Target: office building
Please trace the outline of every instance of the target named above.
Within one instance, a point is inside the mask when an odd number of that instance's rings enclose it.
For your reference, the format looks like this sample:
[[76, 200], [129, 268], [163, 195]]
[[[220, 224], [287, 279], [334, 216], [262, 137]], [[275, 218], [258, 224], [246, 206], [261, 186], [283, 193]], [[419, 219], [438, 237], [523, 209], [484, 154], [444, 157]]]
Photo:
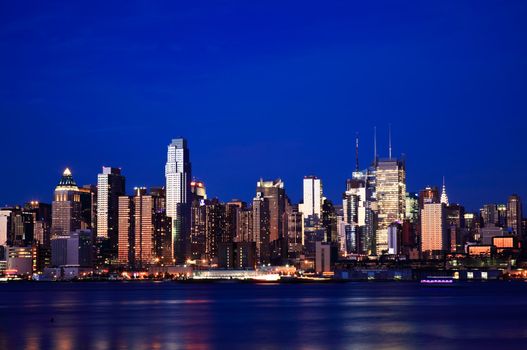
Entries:
[[406, 214], [406, 173], [404, 161], [388, 159], [378, 161], [376, 169], [376, 193], [377, 215], [376, 246], [376, 254], [380, 255], [384, 253], [388, 250], [388, 229], [389, 225], [395, 222], [402, 222]]

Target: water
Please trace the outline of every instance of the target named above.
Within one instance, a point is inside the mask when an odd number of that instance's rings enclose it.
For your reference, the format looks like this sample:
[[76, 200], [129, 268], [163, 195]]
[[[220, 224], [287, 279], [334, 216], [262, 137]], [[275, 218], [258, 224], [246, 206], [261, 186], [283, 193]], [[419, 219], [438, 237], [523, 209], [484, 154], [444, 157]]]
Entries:
[[282, 349], [490, 349], [525, 348], [527, 343], [527, 283], [512, 282], [466, 283], [450, 288], [423, 287], [416, 283], [366, 283], [290, 285], [286, 284], [235, 284], [225, 283], [207, 284], [86, 282], [88, 283], [16, 283], [0, 284], [0, 349], [246, 349], [251, 348]]

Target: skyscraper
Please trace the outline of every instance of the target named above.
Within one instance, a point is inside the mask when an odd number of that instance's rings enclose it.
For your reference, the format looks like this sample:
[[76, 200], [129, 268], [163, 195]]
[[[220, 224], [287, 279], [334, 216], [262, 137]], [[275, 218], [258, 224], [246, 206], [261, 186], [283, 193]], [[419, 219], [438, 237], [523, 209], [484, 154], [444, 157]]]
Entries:
[[522, 234], [522, 206], [521, 199], [518, 195], [514, 194], [509, 196], [508, 200], [507, 209], [507, 226], [512, 229], [513, 234], [521, 238]]
[[421, 251], [424, 255], [429, 257], [431, 256], [440, 254], [448, 249], [448, 242], [445, 204], [440, 203], [427, 203], [421, 211]]
[[316, 215], [321, 219], [323, 201], [322, 184], [320, 179], [315, 176], [305, 176], [303, 180], [303, 203], [299, 207], [299, 211], [306, 217], [312, 215]]
[[78, 229], [81, 229], [81, 210], [82, 212], [80, 193], [76, 183], [73, 178], [70, 170], [66, 168], [61, 179], [54, 192], [54, 199], [52, 203], [52, 223], [51, 232], [52, 236], [61, 235], [68, 235], [72, 232]]
[[97, 181], [97, 237], [100, 239], [108, 239], [112, 251], [114, 251], [114, 255], [117, 256], [118, 232], [118, 216], [119, 196], [125, 195], [125, 178], [121, 174], [120, 168], [102, 167], [102, 173], [98, 174]]
[[252, 220], [253, 218], [252, 229], [253, 239], [256, 243], [256, 261], [261, 264], [266, 264], [270, 262], [270, 220], [269, 201], [262, 192], [257, 192], [256, 196], [253, 200], [252, 213]]
[[167, 157], [167, 162], [165, 167], [166, 187], [166, 215], [172, 219], [172, 245], [173, 257], [177, 263], [183, 263], [190, 255], [190, 225], [191, 187], [191, 167], [189, 151], [187, 147], [187, 142], [184, 138], [173, 139], [168, 146]]
[[278, 264], [287, 257], [287, 239], [284, 239], [283, 224], [285, 209], [287, 201], [283, 182], [279, 179], [272, 181], [265, 181], [261, 179], [257, 183], [256, 193], [261, 193], [268, 203], [269, 221], [269, 242], [271, 246], [271, 258]]
[[169, 260], [165, 258], [165, 254], [170, 254], [166, 241], [170, 226], [165, 214], [163, 193], [162, 189], [155, 188], [148, 193], [145, 187], [134, 188], [134, 196], [120, 196], [118, 200], [119, 206], [119, 210], [118, 214], [119, 224], [118, 230], [119, 234], [119, 263], [140, 268], [155, 262], [168, 262]]
[[406, 177], [405, 164], [403, 160], [394, 160], [390, 158], [385, 160], [378, 160], [376, 170], [376, 190], [377, 212], [376, 249], [376, 254], [380, 255], [388, 249], [388, 228], [391, 223], [403, 221], [406, 213], [405, 209], [406, 201]]

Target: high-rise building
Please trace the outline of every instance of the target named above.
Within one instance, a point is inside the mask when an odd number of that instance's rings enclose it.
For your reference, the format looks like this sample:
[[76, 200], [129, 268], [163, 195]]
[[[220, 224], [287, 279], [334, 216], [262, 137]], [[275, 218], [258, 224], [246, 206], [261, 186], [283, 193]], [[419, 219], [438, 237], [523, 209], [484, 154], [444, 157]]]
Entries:
[[118, 197], [125, 195], [125, 177], [121, 173], [120, 168], [102, 167], [102, 173], [98, 174], [97, 181], [97, 219], [96, 230], [98, 239], [108, 239], [111, 249], [115, 252], [114, 255], [117, 256], [118, 235]]
[[514, 194], [509, 196], [508, 200], [507, 209], [507, 226], [512, 229], [513, 234], [519, 237], [522, 237], [522, 206], [521, 199], [518, 195]]
[[415, 223], [418, 221], [419, 215], [419, 196], [416, 192], [408, 193], [407, 191], [406, 196], [406, 219], [410, 221], [411, 223]]
[[253, 239], [256, 244], [256, 259], [259, 264], [268, 264], [271, 258], [270, 245], [270, 218], [269, 201], [262, 192], [257, 192], [256, 196], [253, 200], [252, 211], [252, 220], [253, 218], [252, 229]]
[[335, 208], [332, 202], [328, 199], [324, 199], [322, 210], [322, 225], [325, 231], [325, 237], [324, 241], [330, 243], [338, 243], [337, 220], [337, 216]]
[[24, 208], [26, 212], [32, 213], [34, 226], [33, 238], [35, 242], [46, 247], [49, 247], [51, 230], [51, 205], [46, 203], [42, 203], [38, 201], [31, 201], [25, 204]]
[[405, 204], [406, 206], [406, 175], [405, 164], [403, 160], [394, 160], [390, 158], [386, 160], [378, 160], [376, 170], [376, 192], [377, 214], [376, 247], [376, 254], [380, 255], [388, 250], [388, 228], [391, 223], [403, 221], [406, 213]]
[[68, 235], [54, 237], [51, 241], [51, 265], [57, 267], [65, 265], [74, 265], [82, 267], [93, 267], [93, 234], [91, 230], [79, 230], [72, 232]]
[[[218, 245], [222, 240], [225, 235], [226, 223], [226, 214], [225, 205], [216, 198], [205, 201], [205, 205], [202, 207], [205, 214], [204, 218], [205, 244], [205, 258], [210, 260], [218, 258]], [[223, 242], [226, 243], [233, 243], [231, 242]]]
[[181, 263], [190, 257], [190, 238], [191, 204], [192, 200], [191, 191], [191, 167], [189, 151], [187, 147], [187, 142], [184, 138], [173, 139], [168, 146], [167, 157], [167, 162], [165, 167], [166, 187], [166, 215], [172, 219], [172, 243], [173, 257], [177, 263]]
[[133, 197], [129, 196], [120, 196], [118, 199], [118, 263], [122, 265], [133, 265], [134, 257], [133, 247], [135, 243], [135, 239], [134, 235], [135, 231], [135, 222], [134, 215], [135, 211]]
[[68, 235], [72, 232], [78, 229], [81, 229], [81, 214], [82, 210], [81, 201], [81, 196], [77, 185], [73, 178], [70, 170], [66, 168], [61, 179], [54, 192], [54, 199], [52, 203], [52, 223], [51, 232], [52, 236], [61, 235]]
[[483, 224], [484, 226], [493, 225], [497, 225], [498, 223], [498, 206], [495, 204], [485, 204], [480, 210], [481, 220], [482, 218]]
[[439, 255], [449, 249], [446, 222], [446, 214], [445, 205], [441, 203], [426, 203], [421, 211], [421, 252], [428, 257]]
[[119, 251], [118, 260], [120, 264], [127, 265], [138, 268], [142, 268], [146, 266], [157, 262], [162, 263], [169, 263], [171, 259], [171, 254], [169, 241], [170, 237], [170, 222], [167, 218], [164, 208], [164, 192], [160, 189], [152, 189], [149, 195], [145, 187], [134, 188], [134, 196], [120, 196], [118, 200], [119, 206], [118, 216], [119, 224], [118, 228], [119, 236]]
[[236, 241], [238, 226], [239, 228], [238, 222], [240, 215], [239, 213], [247, 207], [246, 203], [240, 200], [234, 199], [225, 204], [225, 228], [222, 236], [220, 241], [226, 243], [231, 243]]
[[287, 259], [287, 240], [285, 239], [283, 230], [284, 226], [283, 221], [286, 208], [287, 199], [284, 187], [284, 183], [279, 179], [272, 181], [265, 181], [261, 179], [257, 183], [256, 192], [261, 194], [267, 200], [269, 217], [269, 241], [273, 263], [280, 264], [285, 259]]
[[288, 246], [288, 253], [290, 258], [296, 258], [300, 256], [303, 250], [304, 243], [303, 228], [303, 214], [299, 211], [298, 207], [293, 206], [288, 214], [287, 228]]
[[303, 203], [299, 205], [299, 211], [306, 217], [312, 215], [316, 215], [321, 219], [322, 211], [323, 199], [322, 184], [320, 179], [315, 176], [305, 176], [303, 180]]
[[252, 208], [243, 208], [237, 211], [238, 217], [237, 221], [236, 236], [236, 242], [255, 242], [253, 234], [253, 212]]
[[79, 187], [81, 206], [81, 227], [82, 229], [95, 231], [97, 227], [97, 186], [93, 185], [86, 185]]

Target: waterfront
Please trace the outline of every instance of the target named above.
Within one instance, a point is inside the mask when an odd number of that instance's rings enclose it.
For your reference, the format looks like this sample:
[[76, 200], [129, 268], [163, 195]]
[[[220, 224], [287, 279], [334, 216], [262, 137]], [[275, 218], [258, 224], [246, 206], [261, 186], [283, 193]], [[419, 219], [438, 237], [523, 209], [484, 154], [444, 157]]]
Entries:
[[524, 321], [527, 310], [527, 283], [515, 282], [460, 283], [452, 288], [434, 288], [421, 286], [416, 283], [401, 283], [283, 284], [252, 284], [230, 283], [193, 284], [138, 282], [20, 283], [0, 284], [0, 349], [183, 349], [252, 348], [280, 349], [291, 348], [305, 349], [342, 348], [365, 349], [422, 349], [519, 348], [527, 341], [527, 326]]

